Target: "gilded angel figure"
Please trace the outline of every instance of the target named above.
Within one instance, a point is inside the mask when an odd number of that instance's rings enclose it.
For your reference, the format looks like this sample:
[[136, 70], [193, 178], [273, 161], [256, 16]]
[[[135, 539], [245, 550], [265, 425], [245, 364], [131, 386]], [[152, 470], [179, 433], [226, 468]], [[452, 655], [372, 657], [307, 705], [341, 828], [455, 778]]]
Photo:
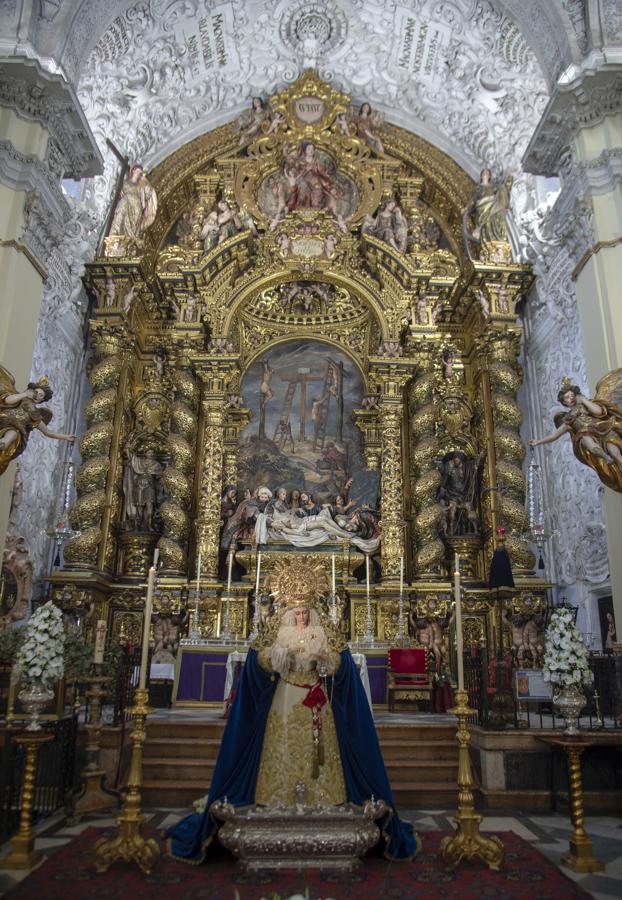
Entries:
[[47, 428], [52, 416], [52, 411], [44, 407], [39, 409], [37, 405], [50, 399], [53, 393], [45, 377], [36, 382], [29, 383], [25, 391], [17, 392], [13, 376], [5, 368], [0, 365], [0, 475], [5, 472], [10, 462], [25, 451], [31, 431], [36, 428], [47, 437], [59, 440], [74, 441], [77, 435], [57, 433]]
[[566, 412], [559, 412], [554, 417], [556, 430], [542, 439], [529, 441], [531, 446], [554, 442], [568, 432], [572, 440], [574, 454], [582, 463], [591, 467], [605, 485], [622, 494], [622, 367], [609, 373], [598, 382], [594, 399], [585, 399], [577, 385], [572, 385], [569, 379], [565, 377], [558, 395], [559, 402], [566, 408]]
[[384, 124], [384, 114], [373, 111], [369, 103], [364, 101], [356, 115], [351, 118], [356, 128], [357, 135], [362, 139], [378, 154], [384, 154], [384, 147], [380, 139], [375, 133], [375, 129]]

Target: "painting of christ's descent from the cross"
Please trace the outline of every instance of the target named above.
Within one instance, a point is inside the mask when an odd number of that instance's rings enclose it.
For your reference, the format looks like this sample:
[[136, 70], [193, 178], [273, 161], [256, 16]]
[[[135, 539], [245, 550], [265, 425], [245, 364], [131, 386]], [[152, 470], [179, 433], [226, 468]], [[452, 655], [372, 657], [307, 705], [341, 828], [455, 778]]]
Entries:
[[347, 540], [364, 552], [373, 554], [381, 543], [378, 516], [378, 473], [366, 469], [361, 434], [353, 421], [352, 409], [360, 407], [364, 392], [362, 379], [356, 366], [342, 353], [329, 345], [312, 341], [295, 341], [267, 352], [250, 367], [242, 383], [243, 404], [253, 411], [253, 419], [241, 433], [238, 458], [241, 486], [246, 500], [256, 508], [257, 543], [276, 540], [302, 549]]

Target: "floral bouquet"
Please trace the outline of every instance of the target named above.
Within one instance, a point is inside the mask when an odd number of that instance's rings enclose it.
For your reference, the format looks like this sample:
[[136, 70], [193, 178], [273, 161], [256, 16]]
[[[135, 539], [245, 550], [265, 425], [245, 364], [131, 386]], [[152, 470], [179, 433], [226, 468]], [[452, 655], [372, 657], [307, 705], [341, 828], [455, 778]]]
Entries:
[[25, 637], [18, 651], [15, 661], [15, 672], [24, 684], [47, 686], [61, 679], [64, 673], [63, 653], [65, 636], [61, 611], [50, 601], [36, 610], [28, 622]]
[[589, 667], [587, 651], [582, 639], [575, 626], [572, 611], [562, 607], [554, 611], [545, 635], [545, 645], [543, 671], [543, 678], [559, 690], [572, 686], [579, 687], [592, 685], [593, 674]]

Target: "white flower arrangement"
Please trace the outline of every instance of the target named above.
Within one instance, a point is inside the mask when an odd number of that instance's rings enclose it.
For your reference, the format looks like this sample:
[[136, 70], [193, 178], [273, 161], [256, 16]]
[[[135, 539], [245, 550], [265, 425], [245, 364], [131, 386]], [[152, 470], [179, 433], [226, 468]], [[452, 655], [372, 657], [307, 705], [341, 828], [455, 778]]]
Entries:
[[575, 626], [572, 612], [564, 607], [554, 610], [545, 635], [545, 645], [543, 669], [543, 679], [560, 688], [572, 686], [590, 686], [593, 681], [593, 674], [589, 667], [587, 651], [582, 639]]
[[64, 673], [64, 664], [63, 653], [65, 636], [61, 611], [51, 601], [37, 609], [30, 619], [26, 628], [25, 638], [18, 651], [15, 662], [16, 673], [23, 683], [40, 685], [47, 686], [61, 679]]

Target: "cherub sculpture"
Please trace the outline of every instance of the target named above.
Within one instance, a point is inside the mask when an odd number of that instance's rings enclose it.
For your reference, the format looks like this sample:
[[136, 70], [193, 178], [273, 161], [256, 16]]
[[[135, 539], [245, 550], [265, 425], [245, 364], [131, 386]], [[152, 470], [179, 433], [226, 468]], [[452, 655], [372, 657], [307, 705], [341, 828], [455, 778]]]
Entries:
[[5, 368], [0, 365], [0, 475], [6, 470], [10, 462], [25, 450], [31, 431], [37, 428], [45, 437], [74, 442], [76, 434], [65, 434], [53, 432], [47, 427], [52, 417], [52, 411], [44, 407], [38, 409], [38, 404], [50, 399], [53, 394], [46, 377], [40, 379], [36, 382], [29, 383], [25, 391], [17, 392], [13, 376]]
[[622, 494], [622, 367], [607, 374], [597, 383], [595, 399], [591, 400], [584, 397], [578, 385], [573, 385], [566, 376], [562, 381], [562, 386], [558, 394], [558, 401], [566, 408], [566, 412], [559, 412], [553, 417], [557, 430], [541, 439], [529, 441], [531, 446], [554, 442], [568, 432], [572, 440], [574, 454], [582, 463], [591, 467], [606, 486]]

